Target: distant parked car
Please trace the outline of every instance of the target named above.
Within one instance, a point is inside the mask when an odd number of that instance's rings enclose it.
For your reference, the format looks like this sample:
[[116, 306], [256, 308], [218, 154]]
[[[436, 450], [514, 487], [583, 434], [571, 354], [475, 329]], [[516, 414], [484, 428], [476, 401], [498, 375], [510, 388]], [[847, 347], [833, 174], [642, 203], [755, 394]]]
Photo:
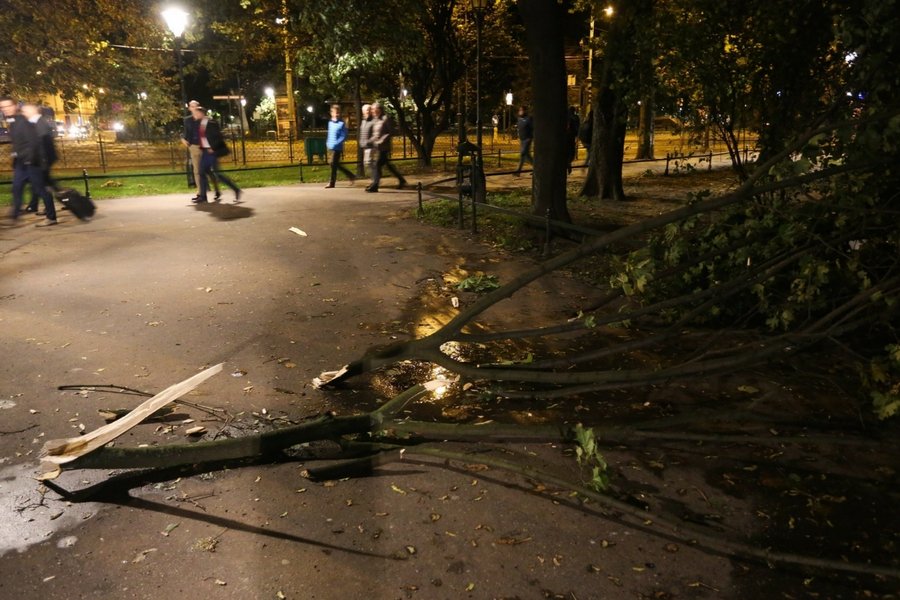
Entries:
[[87, 126], [74, 124], [69, 127], [68, 132], [68, 137], [72, 139], [79, 140], [86, 140], [89, 135], [89, 130]]

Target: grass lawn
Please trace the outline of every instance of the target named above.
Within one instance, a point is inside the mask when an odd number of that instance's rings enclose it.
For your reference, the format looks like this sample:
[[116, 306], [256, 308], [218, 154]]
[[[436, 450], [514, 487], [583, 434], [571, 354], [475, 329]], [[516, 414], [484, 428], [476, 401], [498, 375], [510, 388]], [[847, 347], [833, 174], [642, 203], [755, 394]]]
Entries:
[[[141, 170], [137, 169], [99, 174], [89, 173], [89, 187], [92, 200], [99, 200], [126, 197], [194, 192], [194, 188], [188, 187], [186, 175], [183, 171], [162, 172], [159, 168]], [[318, 183], [327, 181], [330, 175], [330, 166], [320, 163], [311, 165], [296, 163], [292, 165], [279, 165], [233, 169], [223, 168], [224, 172], [241, 188], [250, 188], [288, 185], [300, 183]], [[61, 187], [71, 187], [83, 192], [84, 182], [80, 170], [53, 172]], [[11, 202], [11, 174], [0, 175], [0, 206], [9, 206]], [[404, 173], [433, 172], [442, 168], [437, 161], [434, 168], [419, 168], [415, 160], [395, 161]], [[31, 193], [26, 191], [26, 203]]]
[[[179, 193], [194, 193], [194, 188], [188, 187], [185, 172], [160, 173], [158, 169], [152, 172], [135, 170], [97, 175], [89, 175], [89, 187], [92, 199], [97, 200], [124, 197]], [[242, 188], [288, 185], [300, 183], [301, 169], [299, 164], [286, 166], [222, 170]], [[330, 174], [329, 167], [321, 164], [311, 165], [303, 164], [302, 169], [303, 182], [325, 182]], [[61, 172], [55, 174], [61, 187], [72, 187], [83, 192], [84, 184], [82, 176], [77, 172]], [[0, 182], [0, 206], [7, 206], [11, 204], [11, 182], [7, 180]], [[26, 201], [30, 196], [26, 190]]]

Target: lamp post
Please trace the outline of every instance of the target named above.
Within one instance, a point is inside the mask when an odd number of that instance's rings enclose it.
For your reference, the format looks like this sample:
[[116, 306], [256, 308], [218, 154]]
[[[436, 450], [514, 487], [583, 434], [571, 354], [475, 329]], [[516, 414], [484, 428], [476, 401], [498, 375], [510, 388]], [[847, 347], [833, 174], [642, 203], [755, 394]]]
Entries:
[[144, 117], [143, 108], [143, 102], [148, 97], [146, 92], [141, 92], [137, 94], [139, 114], [139, 129], [141, 137], [146, 140], [149, 136], [149, 134]]
[[[161, 14], [174, 38], [174, 47], [176, 55], [180, 85], [183, 117], [187, 118], [187, 99], [183, 69], [183, 63], [181, 47], [181, 39], [188, 22], [188, 14], [181, 8], [175, 6], [171, 6], [163, 10]], [[188, 150], [187, 158], [187, 181], [189, 187], [200, 182], [193, 182], [193, 170], [190, 166], [190, 154]]]
[[506, 114], [506, 130], [508, 136], [510, 134], [511, 122], [511, 109], [513, 102], [513, 94], [511, 91], [506, 93], [505, 97], [505, 101], [507, 109]]
[[478, 148], [476, 159], [477, 163], [475, 171], [478, 184], [474, 186], [477, 200], [483, 202], [485, 198], [482, 150], [482, 128], [481, 105], [480, 78], [481, 42], [484, 17], [490, 5], [490, 0], [470, 0], [471, 7], [475, 15], [476, 25], [476, 144]]
[[183, 62], [181, 48], [181, 41], [183, 33], [187, 25], [188, 15], [185, 11], [178, 7], [173, 6], [165, 9], [161, 14], [174, 38], [174, 44], [177, 61], [181, 92], [182, 104], [182, 110], [186, 110], [187, 100], [183, 70]]

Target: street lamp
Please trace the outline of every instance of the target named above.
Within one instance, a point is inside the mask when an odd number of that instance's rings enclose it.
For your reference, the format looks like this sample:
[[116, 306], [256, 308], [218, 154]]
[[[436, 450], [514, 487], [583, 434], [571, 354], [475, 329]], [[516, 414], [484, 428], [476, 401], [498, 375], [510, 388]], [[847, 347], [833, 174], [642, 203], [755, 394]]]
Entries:
[[[187, 118], [187, 99], [183, 69], [183, 63], [181, 47], [182, 36], [187, 25], [188, 19], [188, 13], [176, 6], [171, 6], [160, 12], [174, 38], [174, 45], [177, 61], [181, 92], [182, 109], [184, 117]], [[187, 171], [187, 179], [189, 188], [195, 183], [199, 185], [199, 182], [192, 182], [193, 176], [193, 169], [189, 167], [190, 159], [190, 154], [188, 150]]]
[[481, 40], [484, 17], [491, 3], [491, 0], [469, 0], [476, 19], [476, 144], [478, 148], [476, 171], [478, 182], [475, 187], [476, 200], [484, 202], [484, 181], [482, 151], [482, 130], [481, 107], [480, 77], [481, 47]]
[[183, 63], [181, 47], [182, 36], [187, 25], [188, 19], [188, 13], [178, 7], [172, 6], [163, 10], [161, 14], [174, 38], [174, 43], [177, 60], [181, 90], [182, 102], [182, 108], [186, 110], [187, 101], [184, 77], [183, 72]]
[[146, 92], [139, 92], [136, 96], [138, 101], [139, 121], [139, 130], [140, 134], [143, 139], [147, 139], [149, 137], [143, 111], [143, 103], [148, 97]]

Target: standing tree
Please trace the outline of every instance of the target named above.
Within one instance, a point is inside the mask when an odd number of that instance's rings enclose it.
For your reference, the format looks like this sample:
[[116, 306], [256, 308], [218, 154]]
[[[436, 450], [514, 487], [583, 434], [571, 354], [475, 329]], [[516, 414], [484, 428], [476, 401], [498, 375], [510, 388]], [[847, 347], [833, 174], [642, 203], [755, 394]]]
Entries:
[[[651, 0], [638, 0], [618, 7], [611, 15], [594, 4], [595, 19], [608, 24], [602, 35], [596, 38], [598, 47], [595, 51], [599, 58], [599, 76], [594, 79], [593, 102], [594, 121], [588, 173], [580, 195], [606, 199], [625, 200], [622, 179], [622, 171], [628, 111], [628, 104], [632, 99], [630, 94], [639, 89], [639, 73], [635, 66], [641, 64], [641, 35], [647, 31], [641, 25], [652, 23], [654, 4]], [[650, 88], [652, 84], [644, 86]]]
[[0, 11], [0, 84], [4, 92], [26, 97], [42, 94], [59, 94], [68, 101], [103, 88], [107, 98], [117, 100], [126, 99], [135, 100], [131, 90], [148, 89], [154, 91], [163, 69], [171, 64], [171, 56], [154, 50], [159, 44], [162, 32], [162, 23], [150, 6], [137, 0], [50, 0], [39, 3], [23, 0], [7, 0]]
[[697, 130], [711, 127], [728, 148], [736, 172], [744, 179], [748, 176], [738, 137], [740, 130], [752, 126], [759, 131], [760, 160], [764, 160], [780, 151], [785, 143], [805, 127], [810, 115], [821, 115], [841, 93], [843, 58], [834, 53], [832, 24], [843, 10], [838, 5], [820, 0], [787, 1], [781, 0], [765, 3], [725, 3], [702, 0], [698, 2], [675, 1], [666, 4], [664, 9], [672, 26], [662, 29], [660, 69], [675, 94], [688, 99], [687, 116]]
[[526, 47], [529, 55], [531, 70], [535, 145], [534, 150], [535, 159], [532, 210], [535, 214], [566, 222], [571, 221], [566, 202], [566, 173], [567, 163], [566, 140], [566, 112], [567, 108], [565, 55], [564, 38], [567, 8], [556, 0], [520, 0], [518, 4], [526, 29]]

